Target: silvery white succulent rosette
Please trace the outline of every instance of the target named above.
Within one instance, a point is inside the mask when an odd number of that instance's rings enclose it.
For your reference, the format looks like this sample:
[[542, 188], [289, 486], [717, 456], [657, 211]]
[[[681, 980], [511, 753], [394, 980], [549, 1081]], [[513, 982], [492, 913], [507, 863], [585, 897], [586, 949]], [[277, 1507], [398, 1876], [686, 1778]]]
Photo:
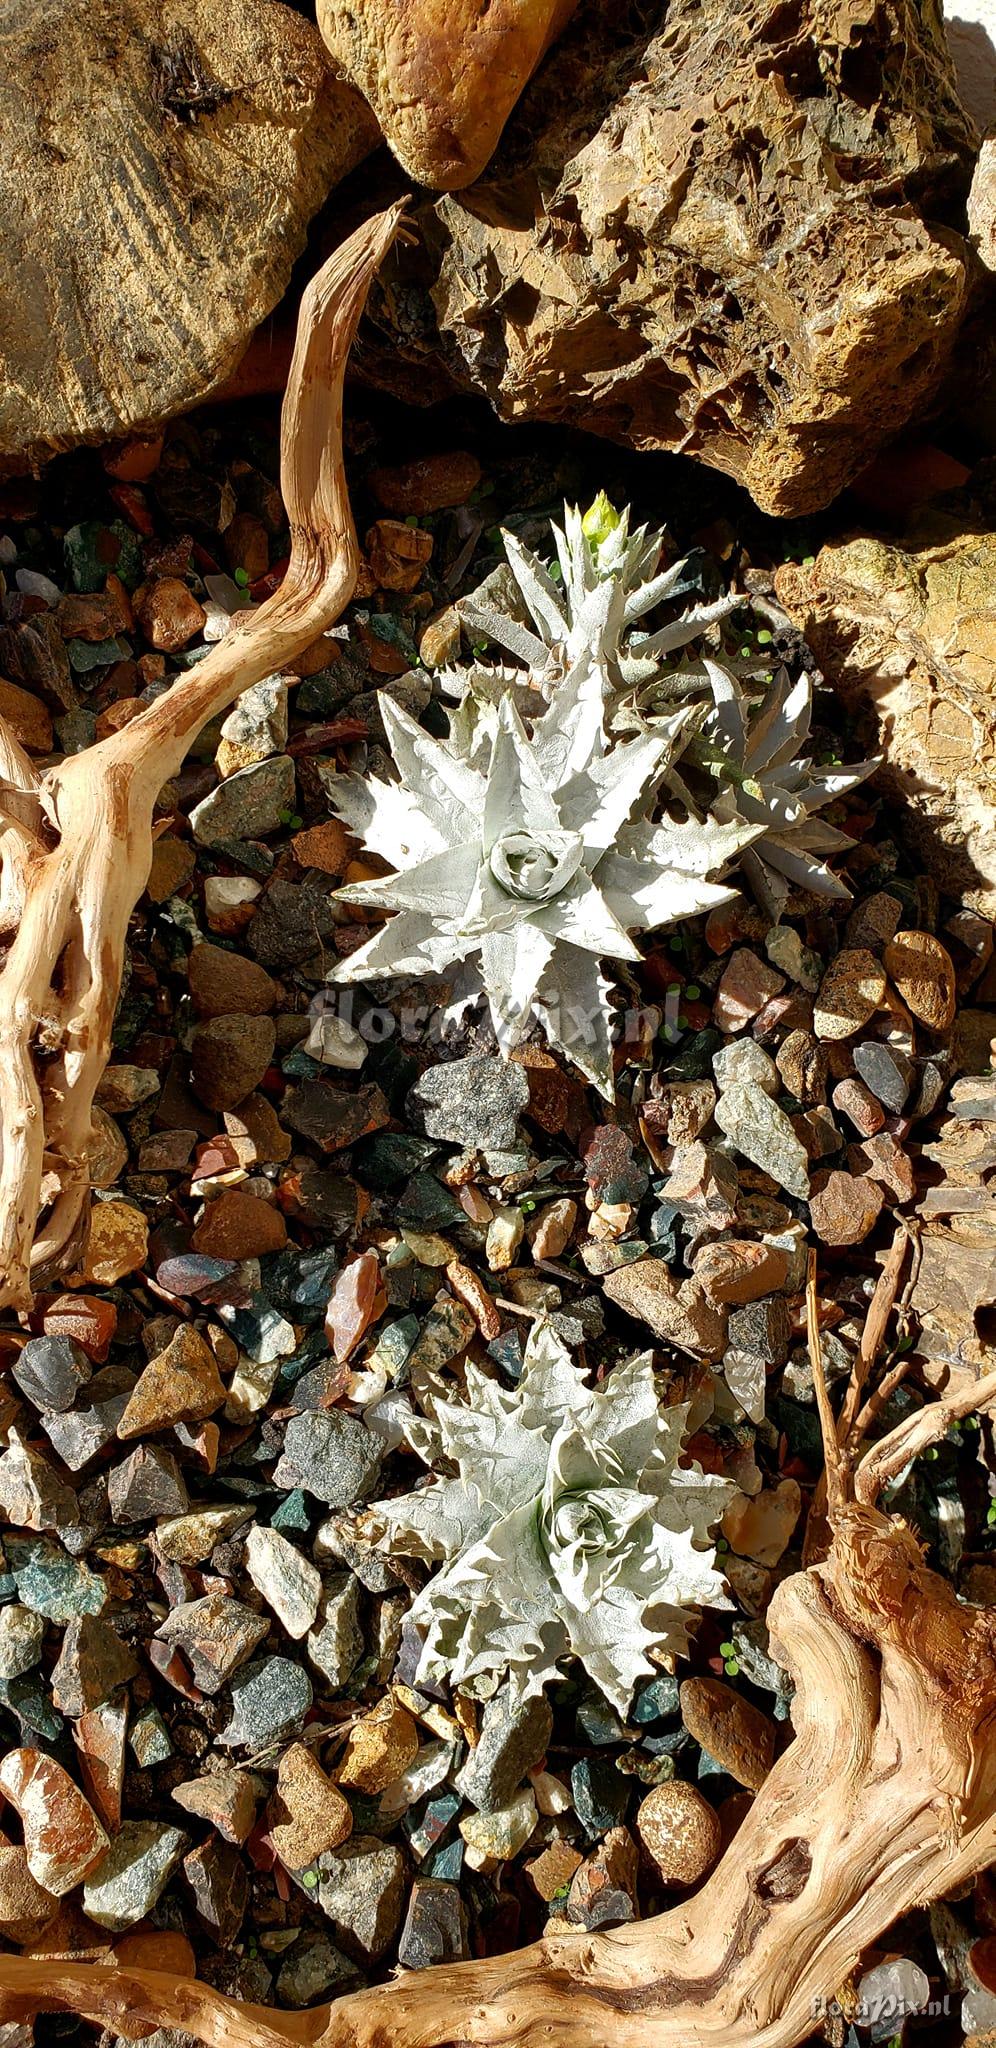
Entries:
[[416, 1678], [487, 1697], [507, 1673], [522, 1696], [538, 1692], [575, 1657], [622, 1715], [627, 1712], [635, 1683], [655, 1670], [648, 1653], [684, 1651], [691, 1609], [729, 1606], [709, 1535], [734, 1490], [727, 1481], [678, 1462], [687, 1428], [687, 1406], [661, 1407], [649, 1352], [616, 1366], [600, 1388], [592, 1389], [549, 1323], [533, 1325], [518, 1386], [508, 1390], [467, 1361], [465, 1401], [435, 1400], [431, 1417], [407, 1422], [405, 1437], [427, 1464], [449, 1466], [454, 1473], [371, 1509], [365, 1517], [388, 1549], [441, 1565], [412, 1604], [409, 1618], [424, 1638]]
[[[880, 765], [875, 759], [820, 767], [808, 756], [813, 712], [813, 679], [805, 672], [793, 681], [782, 667], [759, 690], [739, 678], [733, 667], [700, 649], [691, 667], [675, 672], [664, 669], [670, 657], [700, 640], [749, 599], [735, 592], [691, 607], [653, 633], [641, 632], [640, 623], [653, 609], [679, 599], [692, 586], [688, 557], [660, 570], [663, 532], [629, 531], [628, 511], [617, 513], [602, 493], [585, 515], [565, 506], [564, 528], [552, 525], [558, 579], [511, 532], [503, 535], [509, 564], [530, 628], [470, 599], [459, 606], [466, 623], [526, 663], [528, 686], [551, 695], [581, 651], [593, 648], [605, 681], [607, 723], [613, 732], [647, 729], [676, 698], [712, 698], [699, 739], [690, 730], [689, 768], [697, 761], [711, 778], [704, 795], [671, 769], [667, 784], [689, 804], [692, 815], [755, 824], [759, 833], [745, 844], [737, 863], [761, 906], [776, 920], [783, 914], [792, 887], [839, 901], [850, 901], [850, 890], [826, 863], [854, 847], [854, 840], [815, 814], [854, 788]], [[447, 670], [441, 684], [463, 702], [463, 728], [516, 677], [507, 666], [489, 670], [478, 662], [469, 675]]]
[[[704, 656], [688, 687], [712, 692], [712, 705], [694, 701], [660, 711], [660, 663], [743, 601], [730, 595], [638, 637], [638, 620], [680, 591], [682, 564], [655, 574], [662, 536], [628, 532], [628, 520], [600, 498], [583, 519], [575, 509], [554, 532], [560, 581], [511, 535], [505, 539], [522, 602], [536, 630], [484, 609], [475, 621], [526, 665], [519, 671], [481, 665], [442, 681], [458, 699], [446, 741], [432, 737], [384, 694], [383, 717], [399, 780], [326, 777], [332, 808], [395, 873], [338, 890], [339, 899], [395, 915], [329, 976], [336, 983], [463, 972], [461, 996], [466, 1001], [468, 967], [478, 978], [506, 1058], [535, 1023], [608, 1099], [613, 1093], [611, 986], [599, 962], [641, 963], [633, 933], [659, 931], [730, 900], [726, 871], [738, 863], [762, 902], [777, 917], [794, 882], [823, 894], [848, 895], [826, 859], [854, 842], [813, 814], [862, 778], [874, 763], [822, 774], [799, 752], [809, 735], [812, 701], [809, 678], [792, 685], [780, 674], [758, 707], [721, 665]], [[620, 706], [628, 704], [636, 736], [624, 737], [615, 726]], [[640, 711], [641, 687], [653, 679], [653, 714]], [[668, 815], [661, 792], [683, 804], [684, 818]]]
[[436, 974], [472, 958], [477, 964], [500, 1047], [507, 1056], [537, 1018], [552, 1045], [562, 1050], [607, 1097], [613, 1094], [610, 987], [599, 966], [602, 958], [637, 963], [643, 958], [630, 933], [663, 928], [729, 900], [731, 888], [712, 880], [758, 832], [753, 824], [648, 819], [663, 777], [683, 745], [694, 713], [684, 708], [630, 742], [611, 742], [603, 723], [604, 681], [596, 662], [582, 652], [529, 734], [510, 694], [502, 695], [476, 736], [474, 756], [431, 736], [385, 696], [382, 710], [399, 781], [337, 777], [326, 782], [333, 808], [370, 849], [392, 862], [396, 873], [338, 890], [339, 899], [398, 913], [332, 973], [337, 983]]
[[[523, 663], [531, 684], [549, 697], [576, 660], [587, 654], [601, 665], [610, 697], [660, 680], [663, 663], [726, 618], [744, 600], [733, 592], [694, 606], [650, 634], [640, 628], [648, 613], [685, 595], [695, 583], [687, 557], [661, 569], [664, 533], [643, 528], [630, 533], [628, 509], [618, 514], [602, 492], [585, 514], [565, 504], [563, 526], [551, 525], [557, 561], [545, 566], [512, 532], [502, 531], [505, 551], [529, 625], [471, 597], [460, 600], [457, 608], [467, 628], [501, 646]], [[461, 671], [444, 671], [443, 688], [459, 698], [463, 695]], [[681, 679], [669, 679], [675, 694], [681, 694]]]

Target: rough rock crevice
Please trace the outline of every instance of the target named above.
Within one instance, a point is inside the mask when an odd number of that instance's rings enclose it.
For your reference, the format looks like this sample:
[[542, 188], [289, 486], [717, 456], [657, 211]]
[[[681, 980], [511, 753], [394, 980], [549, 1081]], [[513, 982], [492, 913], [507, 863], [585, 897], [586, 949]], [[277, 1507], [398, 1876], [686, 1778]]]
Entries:
[[775, 575], [778, 597], [811, 645], [828, 679], [844, 696], [871, 745], [884, 756], [879, 782], [902, 807], [902, 833], [943, 888], [989, 918], [996, 912], [996, 537], [979, 516], [934, 513], [901, 542], [861, 534], [827, 544], [809, 566], [787, 564]]
[[[732, 11], [722, 1], [586, 0], [522, 97], [487, 173], [468, 191], [423, 204], [419, 215], [427, 253], [414, 273], [431, 295], [439, 336], [424, 336], [458, 386], [484, 391], [504, 416], [573, 423], [633, 446], [689, 453], [739, 479], [767, 511], [794, 516], [827, 504], [876, 450], [937, 395], [968, 299], [975, 260], [961, 232], [976, 136], [960, 104], [937, 10], [906, 0], [754, 0]], [[386, 316], [391, 345], [413, 354], [410, 297], [401, 299], [406, 330]], [[397, 377], [386, 352], [380, 369], [387, 382]]]

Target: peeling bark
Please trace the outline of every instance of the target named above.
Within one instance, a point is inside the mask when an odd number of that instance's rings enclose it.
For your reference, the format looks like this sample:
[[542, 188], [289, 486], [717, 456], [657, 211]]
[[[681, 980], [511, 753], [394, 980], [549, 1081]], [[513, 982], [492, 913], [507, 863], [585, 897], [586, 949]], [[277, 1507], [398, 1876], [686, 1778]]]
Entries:
[[129, 918], [149, 876], [154, 803], [201, 730], [246, 688], [289, 663], [340, 615], [355, 586], [358, 550], [344, 479], [341, 434], [342, 386], [346, 357], [374, 272], [399, 230], [403, 208], [397, 206], [361, 227], [329, 260], [304, 294], [283, 416], [282, 488], [293, 539], [289, 567], [278, 592], [255, 612], [238, 615], [231, 630], [192, 671], [125, 728], [38, 777], [16, 742], [0, 725], [0, 1307], [26, 1307], [37, 1287], [72, 1261], [85, 1241], [89, 1202], [88, 1148], [94, 1095], [108, 1058]]
[[296, 2016], [233, 2003], [206, 1985], [162, 1973], [0, 1957], [0, 2014], [9, 2019], [66, 2009], [136, 2039], [157, 2026], [183, 2029], [210, 2048], [469, 2048], [692, 2048], [792, 2048], [810, 2034], [820, 2011], [866, 1948], [901, 1915], [959, 1886], [996, 1856], [996, 1613], [962, 1606], [949, 1585], [926, 1567], [914, 1534], [875, 1505], [880, 1490], [911, 1456], [942, 1436], [956, 1416], [996, 1403], [996, 1372], [965, 1394], [931, 1403], [874, 1446], [855, 1468], [833, 1440], [832, 1543], [825, 1561], [782, 1583], [768, 1615], [779, 1656], [795, 1678], [794, 1741], [775, 1765], [720, 1865], [699, 1893], [663, 1916], [600, 1935], [557, 1935], [510, 1956], [429, 1969]]

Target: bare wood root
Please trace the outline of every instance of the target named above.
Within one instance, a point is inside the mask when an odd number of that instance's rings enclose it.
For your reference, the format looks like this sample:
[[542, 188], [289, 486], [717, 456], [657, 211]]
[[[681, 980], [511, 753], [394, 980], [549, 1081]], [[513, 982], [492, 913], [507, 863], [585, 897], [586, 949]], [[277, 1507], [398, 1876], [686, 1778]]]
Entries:
[[304, 293], [282, 421], [282, 487], [293, 539], [287, 573], [277, 593], [256, 611], [242, 615], [202, 662], [127, 727], [38, 777], [12, 737], [0, 727], [0, 946], [7, 945], [0, 973], [0, 1307], [28, 1307], [34, 1290], [77, 1255], [86, 1237], [89, 1193], [88, 1153], [94, 1094], [106, 1065], [124, 958], [128, 920], [149, 876], [154, 803], [202, 728], [254, 682], [287, 665], [340, 615], [356, 584], [358, 550], [344, 479], [342, 448], [342, 387], [346, 358], [373, 274], [402, 225], [400, 205], [367, 223], [335, 253]]
[[861, 1406], [862, 1395], [877, 1362], [885, 1338], [912, 1234], [906, 1220], [900, 1221], [869, 1306], [859, 1346], [834, 1430], [830, 1430], [828, 1398], [822, 1368], [816, 1292], [816, 1254], [810, 1253], [807, 1292], [807, 1323], [809, 1352], [820, 1404], [821, 1424], [827, 1446], [826, 1469], [818, 1481], [810, 1505], [803, 1548], [803, 1562], [807, 1565], [819, 1563], [826, 1555], [830, 1544], [829, 1487], [842, 1455], [850, 1464], [875, 1414], [907, 1372], [910, 1360], [900, 1359], [869, 1401]]
[[912, 1532], [875, 1505], [878, 1490], [912, 1453], [944, 1434], [957, 1415], [996, 1403], [996, 1372], [966, 1396], [934, 1403], [871, 1449], [835, 1509], [831, 1547], [825, 1561], [782, 1583], [768, 1615], [777, 1652], [795, 1679], [794, 1741], [775, 1765], [723, 1860], [700, 1893], [663, 1916], [601, 1935], [557, 1935], [508, 1957], [430, 1969], [297, 2016], [232, 2003], [206, 1985], [162, 1973], [0, 1957], [0, 2015], [17, 2019], [44, 2010], [69, 2010], [137, 2039], [158, 2026], [178, 2027], [211, 2048], [602, 2048], [796, 2048], [858, 1958], [902, 1914], [956, 1888], [996, 1856], [996, 1613], [961, 1606], [949, 1585], [927, 1568]]

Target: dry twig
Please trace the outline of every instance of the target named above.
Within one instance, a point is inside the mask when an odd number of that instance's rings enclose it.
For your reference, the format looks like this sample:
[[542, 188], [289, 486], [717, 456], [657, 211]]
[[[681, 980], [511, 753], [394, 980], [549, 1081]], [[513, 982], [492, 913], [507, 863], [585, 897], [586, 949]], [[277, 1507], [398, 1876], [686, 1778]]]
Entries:
[[289, 663], [339, 616], [356, 584], [358, 550], [345, 483], [341, 443], [342, 387], [346, 358], [372, 277], [402, 224], [401, 206], [364, 224], [332, 257], [305, 292], [283, 415], [282, 486], [292, 537], [289, 567], [278, 592], [257, 610], [237, 617], [230, 631], [189, 674], [123, 729], [37, 778], [21, 749], [0, 723], [0, 1025], [0, 1307], [26, 1307], [39, 1284], [74, 1260], [85, 1241], [89, 1206], [88, 1156], [94, 1095], [106, 1064], [124, 959], [128, 920], [149, 876], [154, 803], [201, 730], [246, 688]]
[[[857, 1354], [833, 1434], [847, 1461], [851, 1461], [871, 1419], [868, 1404], [859, 1412], [861, 1397], [880, 1354], [895, 1301], [910, 1239], [909, 1228], [905, 1220], [900, 1220], [868, 1308]], [[803, 1551], [804, 1564], [811, 1565], [820, 1562], [829, 1549], [828, 1487], [831, 1461], [828, 1456], [826, 1472], [819, 1479], [809, 1507]], [[815, 1351], [818, 1347], [818, 1323], [815, 1288], [815, 1252], [810, 1253], [807, 1293], [807, 1320], [810, 1354], [816, 1383]], [[903, 1377], [908, 1366], [902, 1361], [893, 1371], [893, 1385]], [[821, 1407], [821, 1422], [826, 1432], [826, 1420]], [[883, 1388], [880, 1399], [888, 1398]]]

